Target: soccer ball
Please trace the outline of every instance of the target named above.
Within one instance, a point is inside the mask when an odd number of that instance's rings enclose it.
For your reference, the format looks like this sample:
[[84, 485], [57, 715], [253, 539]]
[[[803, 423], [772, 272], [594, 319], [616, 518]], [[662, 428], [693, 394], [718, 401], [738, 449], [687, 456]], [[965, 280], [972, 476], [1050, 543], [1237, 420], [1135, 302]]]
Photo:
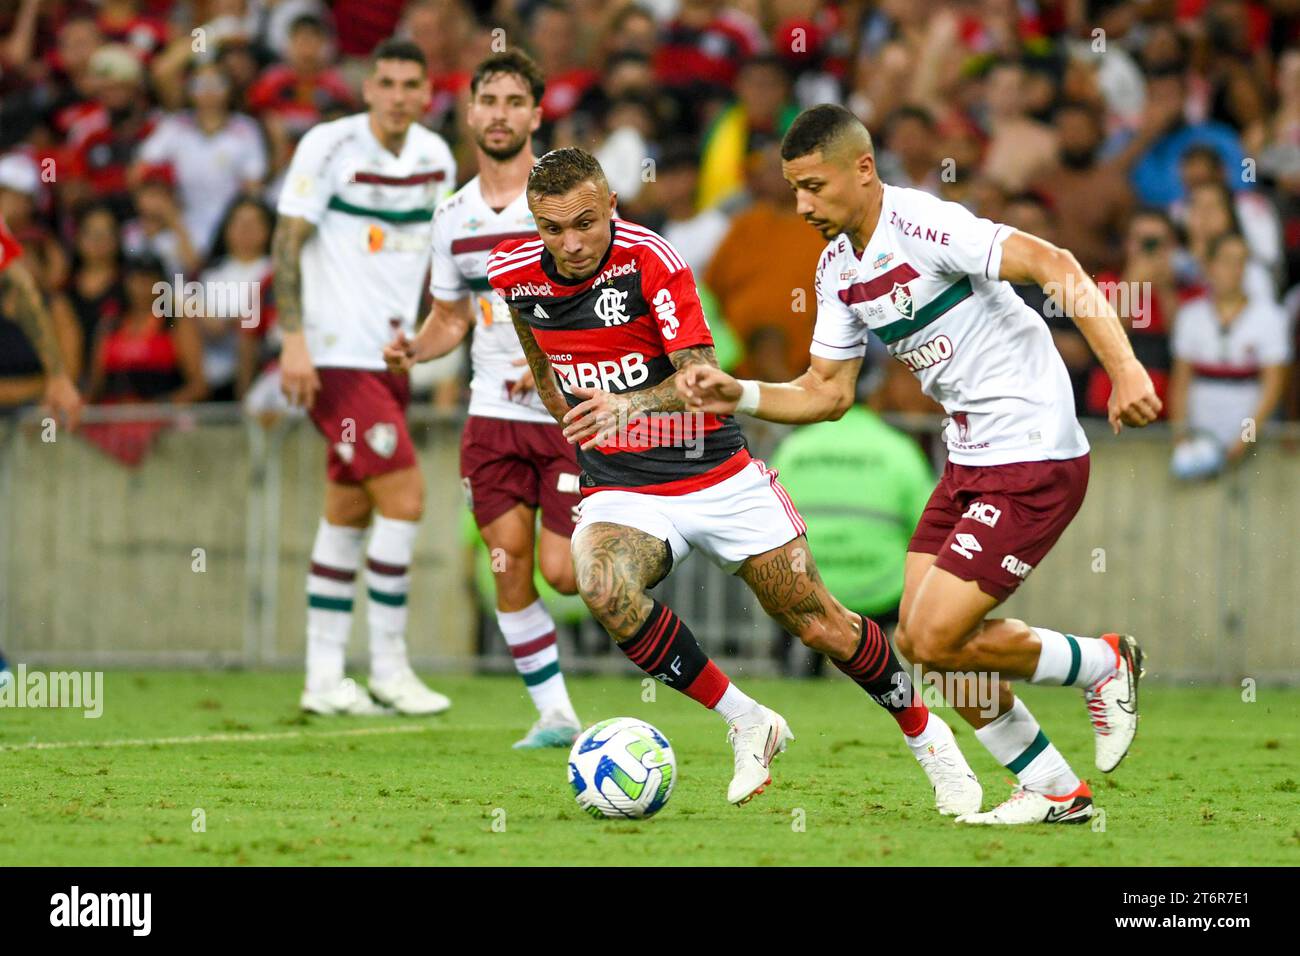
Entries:
[[569, 780], [579, 806], [592, 816], [637, 819], [650, 817], [666, 806], [676, 779], [675, 755], [667, 739], [655, 727], [640, 719], [623, 717], [604, 720], [585, 731], [575, 743], [570, 753], [568, 766]]

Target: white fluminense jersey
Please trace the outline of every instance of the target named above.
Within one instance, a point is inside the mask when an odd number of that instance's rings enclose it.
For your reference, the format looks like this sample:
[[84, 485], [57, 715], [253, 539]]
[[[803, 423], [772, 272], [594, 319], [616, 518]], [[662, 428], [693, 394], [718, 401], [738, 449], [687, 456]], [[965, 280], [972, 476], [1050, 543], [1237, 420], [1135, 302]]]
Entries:
[[483, 199], [478, 176], [438, 206], [434, 221], [430, 290], [436, 299], [452, 301], [471, 296], [475, 320], [471, 350], [472, 375], [469, 414], [530, 422], [555, 423], [534, 389], [524, 393], [518, 400], [508, 397], [507, 384], [518, 380], [528, 368], [521, 363], [525, 356], [505, 302], [492, 290], [487, 278], [487, 258], [496, 245], [509, 238], [536, 238], [537, 229], [523, 192], [498, 213]]
[[1001, 244], [1012, 228], [977, 217], [957, 203], [947, 202], [922, 191], [885, 185], [879, 222], [860, 257], [845, 234], [830, 242], [819, 260], [815, 283], [818, 307], [811, 354], [839, 361], [864, 355], [868, 328], [880, 337], [891, 354], [916, 374], [925, 393], [941, 404], [950, 416], [944, 432], [952, 462], [979, 465], [1077, 457], [1089, 451], [1087, 440], [1076, 418], [1069, 376], [1043, 319], [1020, 300], [1009, 283], [1000, 280]]
[[419, 124], [410, 125], [400, 156], [390, 153], [373, 135], [366, 112], [315, 126], [298, 142], [278, 204], [278, 213], [310, 220], [317, 228], [302, 250], [301, 289], [304, 327], [310, 356], [316, 366], [384, 370], [382, 350], [393, 334], [389, 319], [399, 319], [408, 338], [414, 334], [436, 205], [454, 189], [456, 170], [451, 151], [441, 137]]

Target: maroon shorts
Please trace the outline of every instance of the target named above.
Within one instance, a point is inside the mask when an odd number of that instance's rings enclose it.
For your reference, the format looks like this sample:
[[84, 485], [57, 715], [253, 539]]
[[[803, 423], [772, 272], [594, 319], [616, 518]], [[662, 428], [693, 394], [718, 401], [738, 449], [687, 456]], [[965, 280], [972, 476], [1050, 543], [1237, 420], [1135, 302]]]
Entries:
[[564, 438], [558, 425], [470, 415], [466, 420], [461, 442], [461, 476], [467, 502], [479, 527], [484, 527], [520, 503], [534, 509], [541, 507], [543, 527], [563, 536], [571, 538], [576, 522], [573, 512], [581, 500], [578, 490], [579, 469], [575, 448]]
[[310, 417], [329, 445], [327, 456], [327, 475], [330, 481], [345, 484], [359, 484], [367, 479], [416, 465], [416, 457], [406, 424], [406, 409], [410, 399], [409, 377], [382, 371], [321, 367], [318, 371], [321, 387], [310, 411]]
[[964, 580], [975, 581], [981, 590], [1000, 601], [1007, 599], [1050, 550], [1079, 509], [1086, 494], [1090, 463], [1088, 454], [1073, 459], [1036, 461], [984, 466], [970, 466], [948, 462], [911, 539], [908, 551], [937, 555], [935, 565]]

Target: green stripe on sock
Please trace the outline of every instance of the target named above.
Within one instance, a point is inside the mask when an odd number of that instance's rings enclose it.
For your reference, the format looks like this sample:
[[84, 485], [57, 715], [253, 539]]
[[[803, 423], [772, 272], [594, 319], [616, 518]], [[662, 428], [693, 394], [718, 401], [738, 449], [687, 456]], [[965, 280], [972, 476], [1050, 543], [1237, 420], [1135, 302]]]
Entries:
[[368, 593], [371, 600], [390, 606], [402, 606], [406, 604], [407, 600], [406, 594], [395, 594], [384, 592], [369, 588]]
[[525, 673], [520, 675], [527, 686], [531, 687], [542, 683], [558, 674], [560, 670], [558, 660], [552, 662], [537, 670], [529, 673]]
[[1077, 639], [1070, 634], [1063, 634], [1069, 645], [1071, 656], [1071, 664], [1068, 673], [1064, 682], [1064, 686], [1069, 686], [1073, 685], [1078, 674], [1081, 662], [1081, 651]]
[[1023, 770], [1041, 753], [1050, 745], [1041, 729], [1028, 748], [1018, 757], [1006, 765], [1009, 770], [1018, 775]]
[[308, 603], [310, 608], [333, 611], [351, 612], [353, 608], [353, 602], [352, 598], [332, 597], [308, 594]]

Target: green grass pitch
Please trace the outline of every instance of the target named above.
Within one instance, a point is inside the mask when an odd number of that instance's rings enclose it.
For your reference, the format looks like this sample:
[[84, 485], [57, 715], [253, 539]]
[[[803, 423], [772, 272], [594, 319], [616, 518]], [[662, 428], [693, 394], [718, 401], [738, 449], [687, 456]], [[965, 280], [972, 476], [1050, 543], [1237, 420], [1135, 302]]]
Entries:
[[[294, 673], [107, 672], [102, 718], [64, 710], [0, 709], [0, 865], [592, 865], [679, 864], [842, 865], [1231, 865], [1300, 863], [1300, 819], [1297, 815], [1300, 692], [1263, 688], [1250, 704], [1235, 690], [1144, 686], [1142, 729], [1126, 762], [1109, 777], [1093, 769], [1091, 731], [1077, 691], [1029, 687], [1022, 692], [1048, 734], [1093, 788], [1106, 825], [989, 830], [960, 826], [935, 814], [928, 786], [890, 719], [846, 680], [740, 680], [747, 691], [786, 715], [798, 739], [776, 763], [773, 787], [746, 807], [731, 807], [723, 799], [732, 764], [722, 720], [662, 686], [648, 703], [636, 678], [570, 678], [571, 694], [585, 722], [622, 715], [646, 718], [667, 734], [677, 753], [680, 779], [667, 809], [649, 821], [594, 821], [578, 809], [568, 789], [564, 751], [514, 752], [509, 746], [534, 718], [521, 684], [513, 677], [437, 677], [431, 683], [454, 698], [453, 710], [437, 718], [308, 718], [295, 711], [301, 678]], [[943, 711], [985, 787], [985, 807], [1008, 794], [1010, 773], [994, 763], [953, 711]]]

